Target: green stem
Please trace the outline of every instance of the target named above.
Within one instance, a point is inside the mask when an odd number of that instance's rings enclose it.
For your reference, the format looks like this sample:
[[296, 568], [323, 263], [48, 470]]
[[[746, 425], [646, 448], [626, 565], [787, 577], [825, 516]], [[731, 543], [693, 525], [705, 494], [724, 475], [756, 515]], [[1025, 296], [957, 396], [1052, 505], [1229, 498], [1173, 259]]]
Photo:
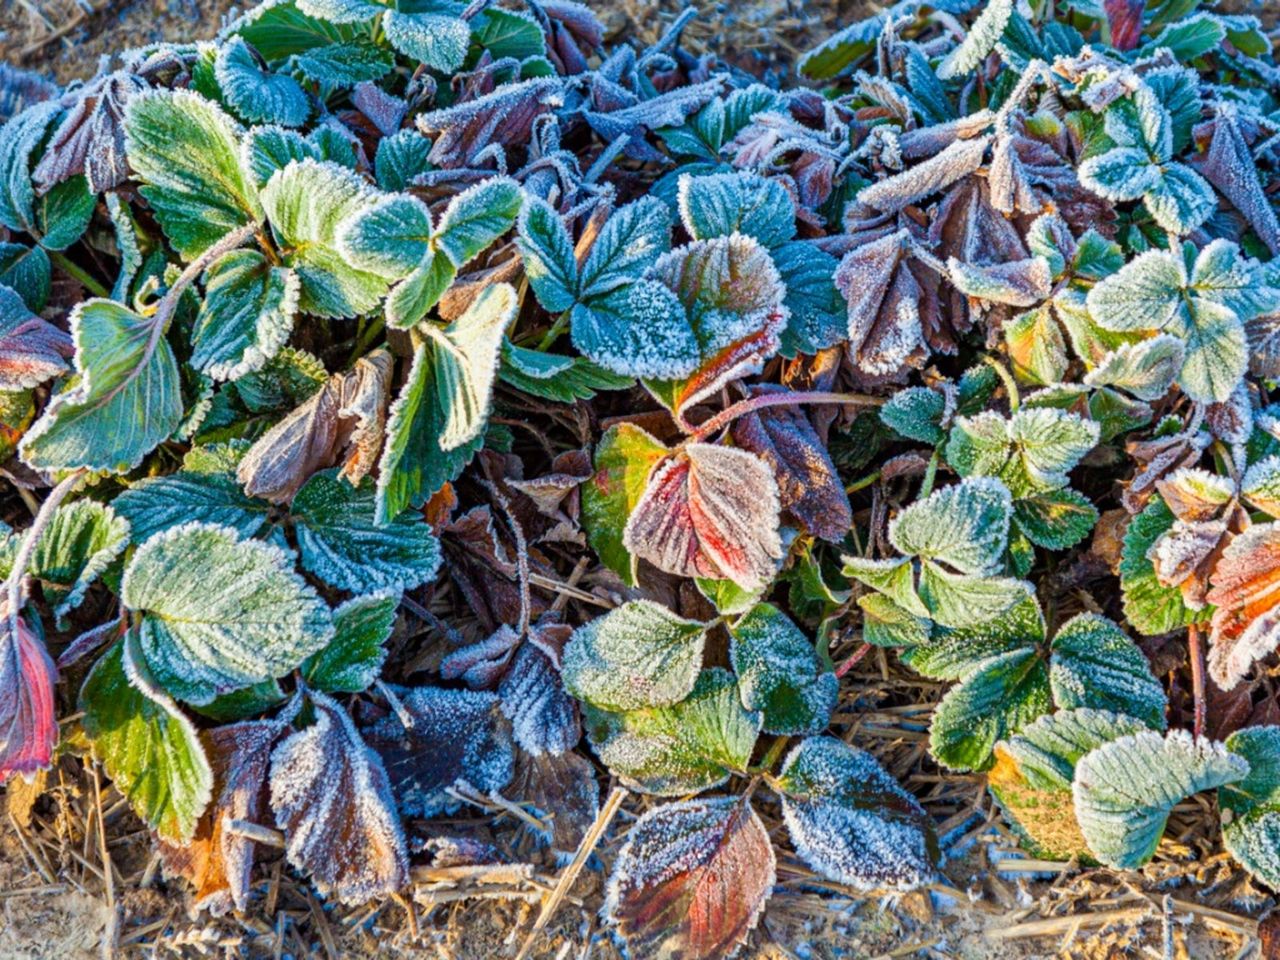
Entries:
[[923, 499], [929, 496], [932, 491], [935, 481], [940, 458], [940, 450], [935, 448], [927, 466], [918, 499]]
[[570, 311], [566, 310], [559, 315], [543, 337], [536, 348], [539, 351], [546, 351], [556, 340], [568, 325], [570, 318]]
[[846, 487], [846, 494], [852, 494], [870, 486], [879, 480], [882, 474], [880, 470], [874, 472], [855, 481]]
[[1009, 398], [1011, 412], [1016, 412], [1020, 405], [1020, 396], [1016, 381], [1005, 365], [995, 358], [988, 356], [984, 358], [986, 363], [992, 367], [999, 377], [1004, 385]]
[[380, 314], [371, 322], [366, 324], [358, 333], [354, 347], [348, 359], [349, 366], [363, 355], [371, 344], [383, 331], [385, 324], [385, 318]]
[[74, 263], [62, 252], [49, 252], [50, 260], [63, 271], [81, 283], [89, 292], [98, 297], [110, 297], [110, 291], [101, 283], [89, 274], [85, 270]]

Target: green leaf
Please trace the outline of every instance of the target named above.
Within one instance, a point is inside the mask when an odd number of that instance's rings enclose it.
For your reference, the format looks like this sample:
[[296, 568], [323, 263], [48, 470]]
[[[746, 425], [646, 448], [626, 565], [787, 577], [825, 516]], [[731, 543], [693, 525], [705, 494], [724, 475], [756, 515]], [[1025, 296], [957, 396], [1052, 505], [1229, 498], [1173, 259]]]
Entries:
[[1064, 550], [1082, 541], [1091, 532], [1099, 517], [1097, 510], [1085, 496], [1070, 487], [1038, 494], [1014, 502], [1013, 523], [1035, 545], [1051, 550]]
[[441, 549], [431, 528], [422, 515], [409, 510], [384, 524], [375, 523], [376, 495], [373, 482], [367, 478], [356, 488], [334, 470], [327, 470], [314, 474], [299, 491], [291, 503], [302, 567], [327, 583], [354, 594], [410, 590], [433, 580], [441, 564]]
[[1034, 649], [1042, 645], [1046, 635], [1046, 627], [1040, 605], [1030, 585], [1023, 583], [1017, 601], [1004, 616], [956, 629], [936, 627], [927, 642], [902, 652], [901, 660], [919, 674], [933, 679], [960, 680], [972, 674], [990, 659], [1015, 651]]
[[48, 300], [51, 284], [51, 264], [47, 253], [38, 244], [30, 247], [15, 243], [0, 243], [0, 285], [7, 286], [17, 293], [30, 312], [38, 314], [43, 310]]
[[1139, 57], [1152, 54], [1161, 47], [1167, 48], [1180, 62], [1189, 62], [1216, 49], [1226, 37], [1226, 31], [1220, 19], [1207, 13], [1199, 13], [1166, 26], [1153, 38], [1147, 41], [1138, 52]]
[[301, 666], [302, 676], [310, 686], [328, 693], [362, 693], [377, 679], [387, 655], [384, 645], [395, 625], [400, 599], [397, 593], [375, 593], [354, 598], [333, 610], [334, 635], [332, 640], [320, 651], [307, 658]]
[[1233, 754], [1243, 758], [1249, 763], [1249, 774], [1242, 779], [1218, 789], [1218, 802], [1223, 815], [1223, 841], [1228, 852], [1257, 879], [1274, 889], [1280, 886], [1280, 726], [1259, 726], [1237, 730], [1226, 739], [1225, 746]]
[[221, 471], [205, 473], [183, 470], [166, 476], [144, 478], [117, 495], [111, 507], [130, 523], [130, 538], [134, 544], [141, 544], [160, 532], [192, 521], [234, 528], [242, 538], [257, 536], [268, 522], [270, 503], [247, 496], [233, 474]]
[[34, 210], [35, 190], [31, 175], [32, 154], [43, 138], [48, 127], [61, 110], [58, 98], [53, 98], [18, 113], [1, 127], [0, 146], [0, 224], [15, 232], [35, 233], [35, 219]]
[[624, 422], [613, 426], [604, 432], [597, 446], [594, 462], [596, 473], [581, 488], [582, 520], [590, 545], [602, 562], [630, 585], [634, 585], [633, 559], [623, 543], [623, 534], [629, 517], [646, 490], [649, 473], [669, 452], [666, 446], [635, 425]]
[[458, 269], [477, 256], [514, 226], [522, 204], [522, 193], [515, 181], [505, 177], [493, 177], [463, 191], [453, 198], [440, 219], [436, 236], [436, 247]]
[[1202, 226], [1217, 207], [1217, 198], [1208, 182], [1191, 168], [1179, 163], [1170, 163], [1162, 168], [1160, 177], [1144, 195], [1143, 202], [1159, 227], [1174, 234], [1185, 235]]
[[305, 78], [326, 88], [350, 87], [362, 82], [378, 81], [394, 68], [395, 59], [393, 53], [366, 41], [357, 40], [311, 48], [295, 56], [293, 64]]
[[1021, 840], [1021, 846], [1034, 856], [1055, 860], [1068, 860], [1074, 857], [1093, 862], [1075, 816], [1071, 787], [1076, 764], [1083, 755], [1103, 744], [1147, 729], [1139, 720], [1117, 714], [1083, 708], [1058, 712], [1040, 717], [995, 747], [995, 762], [987, 776], [988, 787]]
[[97, 197], [89, 188], [84, 175], [78, 175], [58, 184], [38, 198], [35, 212], [41, 245], [46, 249], [56, 251], [64, 250], [80, 239], [88, 226], [95, 208]]
[[602, 710], [625, 711], [646, 707], [668, 707], [688, 696], [699, 676], [707, 630], [702, 623], [677, 616], [662, 605], [644, 599], [628, 602], [578, 628], [563, 651], [561, 670], [565, 686], [572, 695]]
[[964, 477], [987, 476], [1000, 478], [1016, 499], [1065, 487], [1068, 482], [1068, 473], [1099, 442], [1100, 432], [1097, 424], [1078, 415], [1054, 408], [1023, 406], [1007, 420], [993, 411], [957, 418], [946, 448], [946, 459]]
[[1102, 358], [1095, 367], [1085, 375], [1084, 384], [1092, 386], [1110, 386], [1126, 391], [1141, 400], [1154, 401], [1164, 396], [1183, 366], [1184, 354], [1183, 342], [1172, 336], [1161, 334], [1149, 339], [1121, 345]]
[[1129, 147], [1118, 147], [1082, 161], [1078, 173], [1080, 181], [1087, 189], [1109, 200], [1122, 202], [1135, 200], [1152, 190], [1161, 182], [1161, 168], [1152, 161], [1145, 148]]
[[144, 616], [139, 633], [140, 646], [152, 674], [171, 694], [196, 704], [208, 703], [217, 695], [286, 674], [331, 640], [333, 627], [329, 608], [293, 570], [293, 557], [279, 547], [256, 540], [241, 540], [232, 528], [190, 522], [156, 535], [138, 549], [125, 571], [120, 590], [121, 603]]
[[391, 136], [382, 138], [378, 145], [374, 164], [378, 186], [387, 191], [402, 191], [420, 172], [430, 169], [428, 159], [432, 145], [431, 141], [416, 130], [402, 129]]
[[909, 387], [895, 392], [880, 409], [879, 416], [884, 423], [902, 436], [925, 444], [936, 445], [947, 437], [942, 425], [947, 416], [947, 400], [943, 393], [924, 387]]
[[259, 716], [285, 701], [286, 697], [277, 680], [272, 679], [215, 698], [211, 703], [193, 707], [195, 712], [218, 723], [234, 723]]
[[123, 472], [138, 466], [146, 455], [175, 432], [184, 412], [175, 356], [154, 322], [110, 300], [92, 299], [78, 304], [71, 314], [72, 335], [76, 348], [76, 374], [51, 400], [43, 414], [24, 436], [20, 449], [23, 460], [33, 468], [43, 470], [86, 469]]
[[894, 547], [904, 554], [942, 562], [965, 574], [988, 576], [997, 572], [1006, 546], [1012, 507], [1009, 491], [999, 481], [975, 478], [938, 491], [906, 508], [889, 525], [889, 538]]
[[578, 274], [572, 240], [560, 216], [554, 208], [540, 198], [528, 197], [525, 202], [519, 217], [516, 242], [523, 258], [526, 276], [540, 304], [549, 312], [560, 313], [572, 307], [576, 300]]
[[663, 254], [670, 250], [671, 219], [666, 205], [655, 197], [645, 197], [621, 207], [606, 221], [582, 266], [579, 293], [584, 300], [602, 296], [622, 286], [635, 282]]
[[784, 305], [790, 314], [781, 336], [780, 354], [790, 358], [802, 353], [814, 354], [838, 344], [848, 337], [847, 305], [835, 285], [833, 278], [839, 262], [812, 242], [797, 239], [769, 251], [785, 288]]
[[784, 819], [796, 851], [819, 875], [864, 892], [879, 889], [910, 890], [933, 881], [940, 854], [931, 818], [918, 802], [869, 754], [830, 736], [806, 738], [788, 754], [775, 787], [781, 793]]
[[778, 179], [767, 179], [756, 174], [739, 172], [701, 176], [682, 175], [679, 180], [678, 203], [681, 219], [690, 236], [697, 240], [725, 237], [738, 233], [752, 237], [771, 250], [795, 237], [795, 206], [790, 195]]
[[1222, 744], [1203, 739], [1195, 740], [1186, 730], [1175, 730], [1163, 736], [1150, 730], [1111, 741], [1086, 754], [1076, 765], [1073, 791], [1076, 816], [1091, 853], [1102, 863], [1118, 869], [1135, 869], [1149, 860], [1155, 852], [1173, 806], [1195, 793], [1243, 779], [1249, 773], [1248, 761], [1229, 752]]
[[1061, 329], [1053, 315], [1051, 307], [1047, 304], [1039, 308], [1018, 314], [1004, 326], [1004, 334], [1014, 374], [1021, 381], [1037, 385], [1057, 383], [1062, 380], [1069, 366], [1069, 359]]
[[276, 172], [282, 170], [293, 161], [313, 160], [318, 161], [323, 159], [321, 152], [314, 143], [295, 130], [287, 130], [277, 125], [253, 126], [244, 137], [240, 150], [242, 168], [251, 178], [254, 185], [259, 189], [267, 183]]
[[546, 40], [538, 21], [530, 14], [520, 11], [491, 7], [484, 10], [473, 26], [474, 40], [496, 59], [507, 57], [523, 60], [529, 58], [546, 54]]
[[190, 843], [199, 819], [212, 796], [213, 773], [193, 725], [151, 679], [138, 651], [136, 634], [131, 632], [125, 641], [114, 645], [86, 677], [79, 699], [85, 733], [117, 790], [128, 800], [138, 816], [164, 838], [178, 844]]
[[352, 265], [338, 248], [337, 233], [340, 224], [373, 203], [376, 193], [357, 175], [336, 163], [310, 160], [293, 161], [272, 176], [262, 191], [261, 198], [285, 265], [292, 268], [300, 280], [298, 307], [304, 312], [327, 318], [352, 317], [369, 312], [379, 304], [388, 286], [383, 278]]
[[1180, 293], [1188, 280], [1181, 259], [1161, 250], [1153, 250], [1138, 255], [1116, 273], [1102, 280], [1090, 290], [1087, 299], [1089, 312], [1096, 322], [1107, 330], [1124, 332], [1162, 329], [1169, 323], [1180, 304]]
[[944, 570], [936, 564], [926, 561], [921, 566], [919, 594], [931, 618], [941, 625], [949, 627], [963, 627], [975, 625], [1001, 616], [1020, 600], [1025, 582], [1007, 577], [992, 577], [959, 575]]
[[433, 229], [430, 211], [424, 202], [409, 194], [393, 194], [379, 197], [343, 222], [337, 231], [338, 250], [355, 266], [389, 279], [401, 279], [421, 264], [429, 255]]
[[995, 48], [1006, 27], [1013, 12], [1014, 0], [991, 0], [971, 26], [961, 42], [944, 59], [935, 72], [942, 81], [963, 77], [975, 71], [982, 62]]
[[28, 568], [30, 575], [41, 581], [44, 599], [52, 605], [56, 616], [60, 619], [81, 603], [89, 587], [124, 550], [129, 541], [129, 524], [110, 507], [90, 500], [81, 500], [72, 504], [60, 506], [37, 543]]
[[898, 606], [919, 617], [928, 617], [928, 611], [916, 593], [914, 563], [907, 558], [877, 560], [846, 555], [842, 557], [844, 575], [853, 578], [890, 598]]
[[[241, 35], [270, 63], [335, 42], [351, 39], [356, 29], [328, 22], [319, 11], [314, 14], [307, 8], [316, 4], [305, 0], [276, 0], [276, 2], [258, 5], [230, 24], [223, 31], [224, 36]], [[368, 19], [377, 13], [376, 7], [374, 13], [358, 19]]]
[[702, 672], [687, 698], [674, 706], [649, 708], [620, 713], [610, 713], [587, 707], [584, 717], [588, 735], [601, 761], [628, 786], [641, 792], [661, 796], [679, 796], [713, 788], [725, 782], [732, 772], [745, 771], [761, 727], [761, 716], [742, 707], [735, 678], [727, 671], [713, 667]]
[[863, 612], [863, 640], [876, 646], [911, 648], [927, 642], [929, 638], [929, 621], [904, 609], [882, 594], [868, 594], [858, 599], [858, 604]]
[[1145, 656], [1132, 640], [1110, 620], [1097, 614], [1083, 613], [1071, 619], [1059, 629], [1051, 645], [1050, 679], [1056, 706], [1066, 709], [1085, 707], [1109, 711], [1135, 717], [1154, 729], [1164, 729], [1167, 701], [1162, 684], [1154, 676]]
[[201, 304], [192, 335], [192, 365], [215, 379], [237, 379], [247, 373], [261, 369], [290, 338], [299, 299], [299, 278], [293, 271], [273, 265], [257, 250], [238, 250], [224, 255], [214, 262], [205, 274], [206, 296]]
[[504, 342], [499, 376], [504, 382], [527, 394], [560, 403], [570, 404], [579, 399], [592, 399], [598, 392], [626, 390], [636, 385], [633, 378], [623, 377], [606, 370], [585, 357], [568, 357], [561, 355], [543, 353], [514, 345], [509, 340]]
[[190, 261], [231, 231], [262, 219], [263, 209], [253, 184], [246, 178], [239, 161], [240, 128], [216, 105], [191, 91], [157, 91], [130, 98], [125, 113], [124, 126], [129, 164], [142, 185], [140, 192], [148, 202], [172, 247]]
[[1193, 611], [1187, 608], [1179, 588], [1162, 586], [1157, 579], [1153, 563], [1148, 555], [1158, 539], [1172, 527], [1176, 518], [1160, 496], [1156, 495], [1139, 514], [1131, 518], [1124, 536], [1119, 571], [1125, 617], [1142, 634], [1156, 635], [1177, 630], [1209, 618], [1212, 609]]
[[240, 117], [249, 122], [275, 122], [287, 127], [301, 126], [310, 117], [311, 105], [306, 94], [294, 78], [286, 74], [272, 73], [257, 62], [254, 53], [241, 37], [232, 37], [219, 47], [214, 66], [216, 79], [225, 101]]
[[761, 602], [730, 627], [730, 660], [737, 676], [742, 703], [749, 710], [762, 711], [764, 732], [783, 735], [804, 735], [818, 733], [826, 728], [838, 697], [838, 681], [831, 669], [818, 655], [813, 644], [787, 616], [771, 604]]
[[471, 30], [467, 22], [456, 17], [427, 13], [403, 13], [389, 9], [383, 16], [383, 28], [388, 42], [399, 52], [433, 69], [450, 75], [462, 67], [471, 38]]

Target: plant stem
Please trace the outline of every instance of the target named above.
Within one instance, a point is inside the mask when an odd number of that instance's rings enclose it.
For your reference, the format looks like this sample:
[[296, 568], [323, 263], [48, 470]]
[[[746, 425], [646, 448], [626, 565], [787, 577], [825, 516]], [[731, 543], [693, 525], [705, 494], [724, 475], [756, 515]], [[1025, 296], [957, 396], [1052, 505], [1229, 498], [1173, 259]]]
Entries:
[[82, 268], [70, 260], [63, 252], [49, 252], [50, 260], [63, 271], [78, 281], [92, 294], [97, 297], [110, 297], [110, 292], [104, 285], [89, 274]]
[[39, 509], [18, 550], [6, 586], [8, 623], [11, 636], [16, 638], [20, 626], [21, 589], [27, 567], [41, 536], [52, 520], [58, 506], [76, 486], [84, 473], [83, 469], [76, 469], [54, 487]]
[[872, 644], [864, 642], [860, 648], [837, 667], [834, 672], [837, 678], [842, 678], [872, 650]]
[[1188, 628], [1189, 652], [1192, 676], [1193, 708], [1193, 735], [1198, 739], [1203, 736], [1206, 716], [1203, 652], [1198, 625], [1192, 623]]
[[990, 355], [983, 359], [997, 374], [1003, 383], [1009, 398], [1011, 412], [1016, 412], [1020, 405], [1020, 394], [1015, 379], [1003, 363]]
[[863, 477], [849, 485], [845, 489], [846, 494], [852, 494], [872, 485], [880, 479], [882, 472], [878, 470], [868, 475]]
[[559, 315], [543, 337], [536, 348], [539, 351], [545, 351], [551, 346], [564, 330], [568, 324], [570, 319], [570, 311], [566, 310]]
[[878, 406], [884, 403], [884, 399], [861, 394], [826, 392], [798, 392], [762, 394], [739, 401], [719, 412], [693, 431], [687, 439], [691, 442], [701, 441], [743, 415], [766, 407], [799, 405], [807, 403], [818, 404], [855, 404]]
[[931, 494], [935, 481], [940, 458], [940, 451], [936, 447], [928, 463], [925, 474], [918, 497], [918, 499], [923, 499], [927, 497]]

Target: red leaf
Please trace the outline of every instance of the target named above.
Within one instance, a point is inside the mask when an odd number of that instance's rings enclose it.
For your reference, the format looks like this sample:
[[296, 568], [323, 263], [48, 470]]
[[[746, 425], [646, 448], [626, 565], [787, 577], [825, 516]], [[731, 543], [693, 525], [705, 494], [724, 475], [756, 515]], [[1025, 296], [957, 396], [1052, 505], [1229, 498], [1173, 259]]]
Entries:
[[52, 754], [59, 735], [54, 713], [54, 686], [56, 682], [56, 670], [40, 638], [19, 618], [17, 636], [7, 630], [0, 637], [0, 785], [16, 773], [26, 776], [51, 765]]
[[1280, 641], [1280, 531], [1280, 525], [1269, 523], [1254, 526], [1236, 538], [1225, 549], [1212, 577], [1212, 588], [1205, 599], [1217, 607], [1212, 618], [1211, 646], [1208, 657], [1209, 673], [1222, 689], [1231, 689], [1241, 680], [1255, 661], [1271, 653]]
[[778, 535], [779, 491], [771, 468], [762, 459], [744, 450], [703, 443], [690, 443], [680, 454], [662, 464], [653, 473], [624, 530], [624, 545], [635, 555], [652, 563], [661, 570], [683, 576], [731, 580], [749, 591], [768, 583], [775, 574], [774, 560], [784, 555]]
[[1104, 8], [1110, 28], [1111, 43], [1114, 48], [1121, 51], [1130, 51], [1138, 46], [1143, 25], [1143, 16], [1146, 0], [1104, 0]]
[[32, 313], [14, 291], [0, 284], [0, 391], [10, 392], [31, 388], [70, 370], [65, 360], [75, 354], [72, 339], [66, 333]]
[[767, 831], [749, 803], [733, 796], [668, 804], [647, 813], [633, 826], [610, 877], [604, 911], [627, 945], [628, 955], [635, 959], [678, 957], [688, 960], [722, 960], [736, 954], [759, 919], [775, 881], [775, 857]]

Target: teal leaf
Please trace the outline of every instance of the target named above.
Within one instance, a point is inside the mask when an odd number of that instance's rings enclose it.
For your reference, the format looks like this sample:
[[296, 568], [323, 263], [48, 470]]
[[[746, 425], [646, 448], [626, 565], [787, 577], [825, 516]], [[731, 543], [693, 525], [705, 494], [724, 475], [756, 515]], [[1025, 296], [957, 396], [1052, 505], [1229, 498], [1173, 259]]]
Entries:
[[240, 157], [242, 168], [249, 176], [256, 188], [261, 189], [277, 171], [282, 170], [294, 161], [312, 160], [319, 161], [323, 159], [321, 152], [313, 143], [298, 132], [274, 125], [251, 127], [244, 137], [240, 149]]
[[41, 582], [44, 599], [54, 606], [55, 615], [60, 619], [82, 602], [89, 587], [124, 550], [129, 541], [129, 524], [112, 507], [89, 500], [82, 500], [60, 506], [36, 545], [27, 572]]
[[337, 236], [338, 247], [344, 257], [355, 266], [389, 279], [402, 279], [429, 255], [433, 229], [431, 215], [425, 203], [410, 194], [393, 194], [377, 198], [340, 225]]
[[879, 416], [884, 423], [902, 436], [921, 443], [936, 445], [947, 437], [942, 425], [948, 414], [948, 403], [943, 393], [924, 387], [908, 387], [894, 393], [880, 409]]
[[436, 237], [436, 248], [446, 256], [455, 268], [459, 269], [486, 249], [514, 226], [521, 207], [523, 194], [515, 181], [505, 177], [494, 177], [466, 189], [451, 200], [439, 222]]
[[1083, 707], [1106, 710], [1140, 719], [1151, 728], [1164, 729], [1167, 700], [1163, 687], [1153, 674], [1145, 656], [1132, 640], [1110, 620], [1097, 614], [1081, 613], [1061, 626], [1051, 644], [1050, 680], [1056, 705], [1064, 709]]
[[456, 17], [427, 13], [404, 13], [389, 9], [383, 16], [383, 28], [388, 42], [399, 52], [435, 70], [449, 75], [462, 67], [471, 39], [471, 30], [466, 21]]
[[300, 127], [310, 117], [311, 105], [306, 94], [296, 80], [286, 74], [273, 73], [258, 62], [255, 53], [241, 37], [232, 37], [219, 47], [215, 63], [215, 75], [225, 101], [240, 117], [249, 122], [274, 122], [286, 127]]
[[373, 82], [379, 80], [393, 69], [395, 60], [391, 52], [366, 41], [357, 40], [314, 47], [295, 56], [293, 64], [303, 77], [328, 89], [353, 86], [362, 82]]
[[384, 644], [394, 628], [400, 598], [398, 593], [375, 593], [353, 598], [333, 610], [334, 636], [325, 647], [305, 660], [301, 668], [302, 676], [310, 687], [329, 693], [362, 693], [377, 679], [387, 655]]
[[1070, 487], [1036, 494], [1014, 502], [1014, 523], [1019, 531], [1037, 546], [1051, 550], [1064, 550], [1084, 540], [1092, 530], [1099, 518], [1098, 511], [1085, 496]]
[[1208, 611], [1193, 611], [1187, 608], [1179, 587], [1162, 585], [1158, 580], [1150, 554], [1157, 541], [1173, 526], [1176, 518], [1160, 496], [1156, 495], [1139, 514], [1131, 518], [1124, 536], [1119, 572], [1125, 618], [1140, 632], [1147, 635], [1156, 635], [1173, 631], [1208, 617]]
[[1273, 889], [1280, 887], [1280, 726], [1258, 726], [1237, 730], [1225, 740], [1226, 749], [1249, 762], [1248, 776], [1218, 789], [1218, 803], [1223, 815], [1222, 835], [1226, 850], [1253, 876]]
[[997, 572], [1007, 540], [1013, 504], [1008, 491], [999, 481], [982, 478], [968, 480], [936, 492], [906, 508], [890, 523], [889, 540], [901, 553], [943, 562], [963, 573], [978, 576], [988, 576]]
[[523, 257], [526, 276], [540, 304], [549, 312], [559, 313], [569, 309], [575, 303], [578, 275], [572, 240], [560, 216], [554, 208], [540, 198], [528, 197], [519, 216], [517, 232], [517, 245]]
[[1170, 163], [1161, 169], [1160, 177], [1144, 195], [1143, 202], [1160, 228], [1183, 236], [1200, 227], [1217, 208], [1217, 198], [1208, 182], [1191, 168], [1179, 163]]
[[752, 237], [771, 250], [795, 237], [795, 206], [786, 189], [779, 180], [766, 178], [750, 173], [727, 173], [702, 176], [683, 175], [679, 178], [678, 203], [681, 219], [690, 236], [697, 240], [725, 237], [738, 233]]
[[1014, 0], [991, 0], [971, 26], [960, 43], [948, 54], [937, 68], [936, 73], [941, 80], [948, 80], [963, 77], [975, 71], [981, 63], [995, 48], [1003, 34], [1013, 12]]
[[299, 278], [293, 271], [273, 265], [257, 250], [239, 250], [225, 254], [213, 263], [205, 274], [206, 295], [201, 304], [192, 334], [192, 365], [215, 379], [237, 379], [246, 373], [260, 370], [288, 340], [292, 330], [299, 299]]
[[671, 221], [667, 206], [656, 198], [646, 197], [623, 206], [613, 213], [602, 228], [582, 266], [579, 293], [584, 300], [601, 296], [619, 287], [633, 283], [663, 254], [670, 249]]
[[112, 508], [129, 522], [131, 541], [141, 545], [157, 533], [192, 521], [234, 528], [243, 539], [258, 535], [268, 522], [269, 503], [245, 495], [233, 474], [223, 472], [203, 473], [184, 470], [166, 476], [144, 478], [117, 495], [112, 502]]
[[748, 709], [762, 712], [764, 732], [782, 735], [806, 735], [820, 732], [826, 728], [838, 697], [838, 681], [828, 665], [823, 663], [813, 644], [787, 616], [772, 604], [760, 603], [730, 626], [730, 660], [737, 677], [742, 703]]

